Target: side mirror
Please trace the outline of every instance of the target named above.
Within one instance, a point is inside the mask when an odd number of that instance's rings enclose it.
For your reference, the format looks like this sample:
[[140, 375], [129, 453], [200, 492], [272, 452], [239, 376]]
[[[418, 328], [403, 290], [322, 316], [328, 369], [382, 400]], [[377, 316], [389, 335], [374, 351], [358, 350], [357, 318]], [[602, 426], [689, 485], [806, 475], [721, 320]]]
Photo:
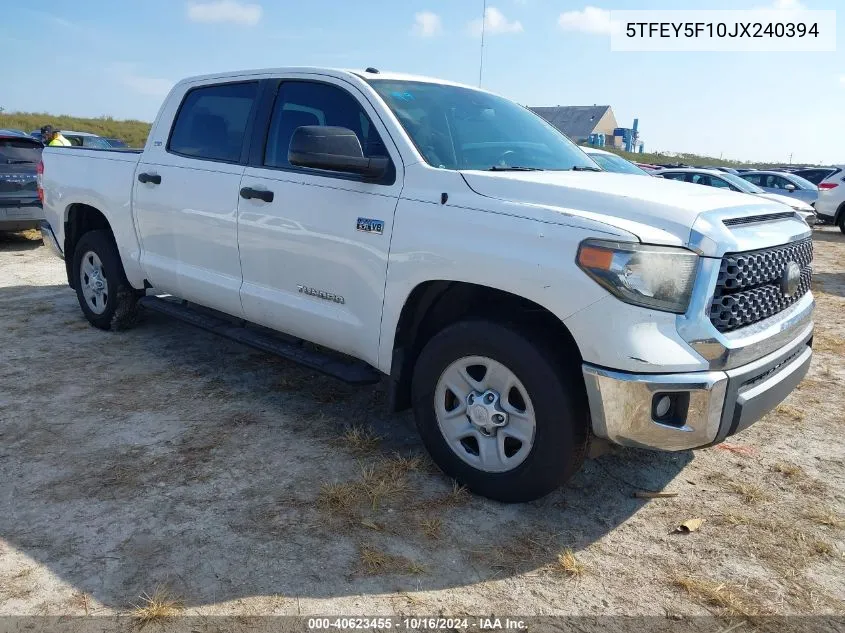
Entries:
[[785, 190], [791, 193], [795, 191], [796, 190], [796, 186], [795, 185], [790, 183], [786, 185]]
[[365, 158], [358, 136], [351, 129], [331, 126], [301, 126], [294, 131], [289, 148], [288, 159], [291, 165], [360, 175], [366, 178], [375, 180], [381, 178], [386, 172], [389, 166], [389, 159], [384, 157]]

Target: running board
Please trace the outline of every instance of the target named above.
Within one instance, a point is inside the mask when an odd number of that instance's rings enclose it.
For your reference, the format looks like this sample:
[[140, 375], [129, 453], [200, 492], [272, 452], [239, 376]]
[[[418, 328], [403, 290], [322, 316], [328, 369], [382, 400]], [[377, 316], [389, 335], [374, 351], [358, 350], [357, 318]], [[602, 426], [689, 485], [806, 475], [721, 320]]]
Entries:
[[289, 337], [285, 339], [274, 334], [250, 327], [247, 322], [231, 320], [231, 317], [215, 314], [182, 301], [151, 296], [143, 296], [138, 302], [145, 308], [169, 316], [223, 337], [284, 358], [309, 368], [339, 379], [350, 384], [365, 385], [379, 383], [382, 374], [362, 361], [348, 360], [305, 347], [302, 340]]

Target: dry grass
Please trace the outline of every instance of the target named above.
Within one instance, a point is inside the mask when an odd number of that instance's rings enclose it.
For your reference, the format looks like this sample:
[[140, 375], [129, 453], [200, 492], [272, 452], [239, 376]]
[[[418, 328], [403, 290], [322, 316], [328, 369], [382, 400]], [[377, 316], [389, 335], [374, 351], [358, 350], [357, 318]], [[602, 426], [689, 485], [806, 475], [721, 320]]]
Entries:
[[359, 547], [359, 565], [361, 573], [368, 575], [377, 575], [396, 574], [417, 575], [424, 572], [424, 568], [419, 564], [406, 557], [387, 553], [369, 545], [363, 545]]
[[88, 616], [90, 611], [90, 602], [91, 598], [90, 595], [84, 592], [75, 592], [71, 597], [69, 601], [70, 604], [78, 608], [84, 612], [85, 616]]
[[550, 560], [556, 560], [555, 554], [559, 549], [557, 534], [541, 529], [539, 530], [529, 530], [513, 536], [497, 547], [486, 549], [482, 552], [475, 553], [474, 557], [487, 564], [493, 569], [512, 574], [520, 573], [541, 564], [546, 564]]
[[360, 488], [356, 483], [348, 482], [342, 483], [330, 483], [322, 485], [319, 492], [317, 502], [319, 507], [326, 509], [332, 512], [344, 515], [353, 515], [360, 502]]
[[820, 510], [814, 510], [805, 514], [804, 517], [813, 523], [827, 527], [840, 529], [845, 527], [845, 518], [842, 517], [830, 511]]
[[420, 458], [397, 455], [381, 460], [363, 468], [360, 475], [356, 480], [349, 482], [323, 484], [318, 495], [318, 506], [335, 513], [349, 517], [357, 516], [364, 509], [376, 510], [384, 503], [401, 500], [411, 489], [407, 474], [419, 468]]
[[805, 412], [794, 406], [787, 404], [782, 404], [775, 408], [775, 413], [790, 420], [797, 422], [803, 421], [805, 417]]
[[741, 482], [729, 481], [725, 485], [726, 489], [739, 495], [740, 495], [745, 503], [752, 504], [768, 499], [768, 496], [762, 489], [755, 485]]
[[672, 581], [675, 586], [684, 590], [693, 600], [706, 607], [716, 607], [723, 615], [742, 616], [756, 615], [757, 611], [740, 593], [738, 589], [727, 584], [710, 580], [683, 576], [676, 576]]
[[557, 572], [572, 578], [580, 577], [584, 572], [584, 567], [576, 558], [572, 549], [568, 548], [558, 555], [556, 562], [552, 568]]
[[836, 556], [836, 551], [835, 547], [831, 544], [825, 541], [819, 540], [815, 540], [811, 545], [812, 550], [816, 555], [833, 557]]
[[361, 454], [371, 453], [378, 450], [381, 439], [371, 428], [367, 427], [352, 426], [345, 430], [340, 439], [343, 443], [344, 447], [353, 452]]
[[845, 353], [845, 339], [840, 338], [822, 331], [817, 330], [814, 335], [813, 342], [813, 352], [829, 352], [841, 355]]
[[409, 484], [405, 476], [397, 476], [396, 472], [390, 465], [376, 464], [363, 469], [358, 484], [373, 510], [377, 509], [385, 502], [402, 496], [410, 490]]
[[439, 538], [441, 533], [443, 523], [441, 518], [437, 517], [423, 519], [421, 522], [421, 530], [425, 537], [432, 540]]
[[27, 240], [34, 241], [38, 241], [42, 240], [41, 234], [39, 230], [33, 229], [29, 229], [19, 232], [20, 236]]
[[151, 595], [145, 592], [140, 595], [141, 604], [133, 604], [133, 608], [132, 617], [142, 626], [154, 622], [158, 622], [169, 619], [182, 611], [183, 607], [182, 601], [171, 596], [167, 588], [163, 586], [158, 586]]
[[803, 469], [797, 465], [784, 462], [780, 462], [773, 465], [770, 469], [774, 472], [782, 475], [787, 478], [796, 478], [804, 475]]

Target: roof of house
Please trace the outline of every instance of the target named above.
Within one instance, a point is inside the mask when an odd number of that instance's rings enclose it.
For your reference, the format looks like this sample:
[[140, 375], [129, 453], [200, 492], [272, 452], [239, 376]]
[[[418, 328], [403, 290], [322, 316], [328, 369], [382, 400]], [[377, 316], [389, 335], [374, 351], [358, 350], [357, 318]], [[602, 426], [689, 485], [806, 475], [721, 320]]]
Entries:
[[609, 105], [595, 106], [565, 106], [543, 107], [530, 107], [531, 110], [548, 121], [552, 125], [570, 137], [578, 139], [589, 137], [601, 119], [611, 107]]

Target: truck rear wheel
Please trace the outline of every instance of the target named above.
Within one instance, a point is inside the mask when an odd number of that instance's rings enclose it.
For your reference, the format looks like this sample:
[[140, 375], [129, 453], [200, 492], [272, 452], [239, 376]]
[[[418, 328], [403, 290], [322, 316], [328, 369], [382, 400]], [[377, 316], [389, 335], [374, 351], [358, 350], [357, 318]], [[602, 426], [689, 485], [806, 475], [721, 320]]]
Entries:
[[104, 330], [113, 329], [117, 330], [129, 328], [136, 323], [139, 309], [137, 292], [131, 287], [126, 279], [118, 251], [110, 232], [102, 230], [87, 232], [78, 240], [73, 257], [73, 277], [79, 303], [86, 318], [94, 326]]
[[502, 502], [525, 502], [544, 496], [557, 488], [579, 469], [587, 452], [589, 420], [578, 368], [566, 367], [526, 334], [497, 323], [485, 321], [464, 321], [448, 327], [432, 338], [420, 354], [414, 372], [412, 388], [415, 417], [422, 439], [435, 462], [448, 475], [478, 494]]

